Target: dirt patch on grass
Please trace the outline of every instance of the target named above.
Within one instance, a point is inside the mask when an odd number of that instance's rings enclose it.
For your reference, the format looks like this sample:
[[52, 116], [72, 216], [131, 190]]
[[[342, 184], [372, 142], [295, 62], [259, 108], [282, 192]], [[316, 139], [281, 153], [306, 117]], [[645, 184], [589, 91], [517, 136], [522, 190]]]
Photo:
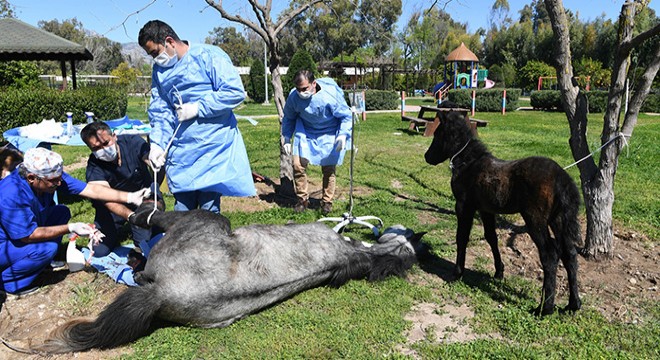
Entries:
[[[660, 247], [643, 234], [630, 230], [626, 230], [615, 227], [614, 250], [615, 255], [612, 259], [590, 260], [578, 256], [579, 267], [578, 272], [579, 289], [584, 309], [589, 308], [598, 310], [607, 320], [633, 324], [649, 321], [650, 316], [646, 312], [649, 303], [655, 302], [659, 299], [660, 263]], [[473, 334], [466, 320], [474, 315], [471, 309], [465, 305], [457, 306], [450, 304], [444, 306], [423, 303], [415, 306], [405, 318], [413, 323], [411, 329], [407, 333], [407, 343], [399, 348], [402, 354], [417, 356], [409, 346], [420, 340], [443, 342], [469, 341], [484, 336]], [[537, 283], [539, 301], [543, 275], [538, 250], [524, 228], [524, 224], [514, 224], [509, 228], [497, 229], [500, 245], [500, 250], [505, 267], [505, 277], [515, 274]], [[455, 259], [435, 259], [432, 264], [424, 263], [424, 259], [420, 259], [420, 266], [424, 271], [411, 276], [410, 280], [421, 285], [434, 287], [434, 283], [441, 283], [454, 278], [452, 274]], [[474, 238], [475, 233], [483, 233], [481, 229], [476, 229], [467, 250], [466, 265], [466, 273], [471, 269], [476, 269], [478, 260], [487, 259], [485, 266], [492, 276], [494, 269], [491, 251], [485, 239]], [[557, 290], [556, 303], [558, 307], [566, 306], [569, 291], [565, 269], [560, 263], [557, 276]], [[487, 334], [488, 338], [499, 337], [499, 334]], [[481, 282], [490, 280], [481, 276]]]
[[[42, 344], [50, 332], [70, 319], [80, 316], [95, 316], [117, 295], [124, 290], [125, 286], [115, 284], [106, 276], [99, 273], [82, 271], [75, 273], [70, 273], [66, 270], [44, 272], [36, 281], [44, 284], [37, 292], [21, 297], [9, 295], [0, 310], [0, 337], [10, 345], [20, 351], [11, 350], [8, 346], [0, 345], [0, 359], [43, 359], [42, 354], [29, 354], [31, 345]], [[75, 358], [87, 360], [115, 357], [132, 352], [127, 346], [105, 351], [95, 350], [75, 354]], [[61, 355], [48, 355], [49, 359], [63, 360], [73, 358], [71, 353]]]

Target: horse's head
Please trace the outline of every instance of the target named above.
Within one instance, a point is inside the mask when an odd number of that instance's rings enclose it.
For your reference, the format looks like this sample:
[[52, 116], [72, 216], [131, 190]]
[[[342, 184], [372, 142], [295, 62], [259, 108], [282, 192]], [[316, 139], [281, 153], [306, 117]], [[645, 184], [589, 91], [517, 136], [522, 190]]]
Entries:
[[[144, 228], [148, 228], [152, 225], [149, 221], [153, 213], [159, 211], [165, 211], [165, 206], [163, 201], [159, 199], [155, 204], [153, 200], [144, 200], [142, 204], [135, 210], [134, 215], [130, 216], [128, 220], [132, 224]], [[156, 206], [153, 205], [156, 204]]]
[[[435, 165], [441, 163], [454, 155], [473, 136], [469, 124], [466, 122], [464, 113], [457, 111], [442, 111], [438, 113], [439, 123], [434, 133], [434, 138], [425, 154], [425, 159], [428, 164]], [[440, 104], [439, 108], [452, 109], [458, 108], [458, 105], [449, 101], [445, 101]]]

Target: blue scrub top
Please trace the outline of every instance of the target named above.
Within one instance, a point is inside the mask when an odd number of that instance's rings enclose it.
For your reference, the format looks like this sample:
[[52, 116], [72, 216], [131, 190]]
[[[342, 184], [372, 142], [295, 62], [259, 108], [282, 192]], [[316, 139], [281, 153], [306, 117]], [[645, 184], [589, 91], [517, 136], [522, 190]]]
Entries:
[[147, 165], [143, 159], [148, 156], [149, 150], [149, 146], [146, 141], [138, 135], [117, 135], [117, 142], [121, 159], [121, 164], [99, 160], [91, 153], [89, 157], [86, 170], [86, 178], [87, 182], [98, 181], [107, 181], [111, 188], [118, 190], [129, 192], [133, 192], [150, 186], [153, 182], [153, 177], [149, 171]]
[[[40, 196], [35, 195], [27, 180], [21, 177], [17, 169], [0, 181], [0, 252], [4, 254], [6, 250], [6, 245], [9, 240], [20, 246], [20, 240], [32, 234], [37, 227], [44, 226], [46, 220], [43, 215], [47, 209], [55, 206], [53, 195], [45, 193]], [[57, 189], [60, 195], [76, 195], [81, 193], [87, 185], [85, 182], [76, 179], [63, 172], [61, 185]], [[6, 256], [0, 256], [0, 267], [8, 266]]]
[[[335, 81], [329, 78], [316, 79], [317, 91], [310, 99], [303, 99], [298, 96], [297, 90], [293, 89], [286, 100], [282, 122], [282, 134], [286, 140], [294, 137], [292, 149], [293, 154], [308, 159], [311, 164], [324, 166], [329, 165], [341, 165], [346, 151], [351, 145], [352, 113], [345, 100], [344, 94]], [[335, 152], [335, 140], [338, 135], [346, 136], [347, 141], [343, 151]]]
[[[245, 99], [245, 92], [239, 75], [227, 54], [216, 46], [197, 44], [190, 44], [188, 51], [174, 66], [167, 68], [154, 64], [152, 75], [152, 97], [148, 112], [151, 127], [150, 140], [165, 149], [174, 135], [174, 140], [168, 152], [165, 166], [169, 188], [172, 193], [192, 191], [212, 191], [227, 196], [252, 196], [256, 193], [245, 145], [232, 110]], [[197, 102], [199, 106], [198, 117], [181, 123], [180, 129], [175, 135], [174, 131], [179, 124], [174, 107], [178, 103], [177, 90], [184, 103]]]

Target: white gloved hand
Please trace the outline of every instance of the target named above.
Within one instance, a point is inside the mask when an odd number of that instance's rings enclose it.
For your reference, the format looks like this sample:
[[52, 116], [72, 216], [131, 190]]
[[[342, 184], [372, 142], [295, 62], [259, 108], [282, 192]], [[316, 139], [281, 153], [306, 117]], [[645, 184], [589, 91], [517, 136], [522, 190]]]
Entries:
[[336, 137], [335, 146], [335, 150], [339, 152], [340, 151], [344, 149], [346, 142], [346, 136], [344, 135], [340, 135]]
[[181, 122], [185, 121], [190, 120], [198, 116], [199, 107], [197, 102], [190, 103], [186, 103], [181, 105], [176, 105], [176, 111], [178, 119]]
[[285, 155], [289, 155], [288, 156], [292, 154], [292, 144], [290, 143], [286, 143], [284, 144], [283, 145], [283, 150]]
[[151, 189], [149, 188], [144, 188], [140, 190], [133, 192], [129, 192], [127, 198], [127, 203], [139, 206], [143, 203], [143, 198], [148, 198], [151, 194]]
[[149, 160], [156, 172], [160, 169], [165, 163], [166, 154], [162, 148], [155, 143], [151, 143], [150, 148], [149, 156]]
[[100, 232], [90, 225], [86, 223], [81, 222], [78, 222], [74, 223], [69, 223], [68, 225], [68, 229], [70, 233], [74, 233], [79, 236], [89, 236], [95, 233], [96, 232]]

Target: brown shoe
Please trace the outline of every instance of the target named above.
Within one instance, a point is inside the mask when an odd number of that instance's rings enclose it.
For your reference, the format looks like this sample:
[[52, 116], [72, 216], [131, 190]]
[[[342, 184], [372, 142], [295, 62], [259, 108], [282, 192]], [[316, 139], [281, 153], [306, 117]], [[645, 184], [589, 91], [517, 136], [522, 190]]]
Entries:
[[324, 216], [325, 215], [329, 214], [332, 210], [332, 203], [324, 202], [321, 205], [321, 212]]
[[294, 207], [294, 212], [298, 213], [302, 213], [303, 212], [307, 209], [308, 205], [308, 200], [299, 200]]

